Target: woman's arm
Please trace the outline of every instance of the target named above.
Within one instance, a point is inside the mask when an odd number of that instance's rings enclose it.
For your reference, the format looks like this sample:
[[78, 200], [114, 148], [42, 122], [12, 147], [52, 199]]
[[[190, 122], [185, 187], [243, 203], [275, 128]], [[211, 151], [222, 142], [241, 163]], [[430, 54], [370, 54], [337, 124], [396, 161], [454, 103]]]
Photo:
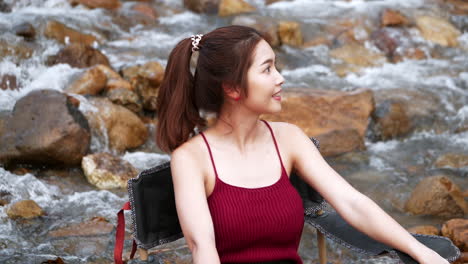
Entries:
[[358, 191], [345, 180], [332, 168], [328, 164], [323, 158], [311, 140], [305, 135], [301, 129], [294, 125], [287, 124], [284, 128], [287, 136], [287, 150], [290, 154], [292, 159], [293, 167], [304, 180], [321, 194], [349, 224], [374, 239], [408, 254], [420, 263], [428, 264], [449, 263], [441, 257], [435, 252], [419, 242], [375, 203], [369, 198]]
[[192, 253], [193, 263], [198, 264], [219, 264], [220, 262], [215, 243], [214, 229], [206, 198], [204, 180], [200, 168], [189, 149], [185, 149], [182, 147], [177, 149], [172, 153], [171, 160], [171, 167], [175, 196], [176, 205], [178, 216], [183, 233], [187, 243]]

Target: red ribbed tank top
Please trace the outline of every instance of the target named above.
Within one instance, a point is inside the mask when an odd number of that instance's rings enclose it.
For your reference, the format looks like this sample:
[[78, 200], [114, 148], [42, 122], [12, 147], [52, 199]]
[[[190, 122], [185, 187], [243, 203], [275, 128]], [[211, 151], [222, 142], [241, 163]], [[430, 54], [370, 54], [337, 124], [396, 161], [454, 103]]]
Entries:
[[282, 162], [277, 143], [270, 125], [263, 120], [270, 131], [281, 165], [281, 178], [275, 183], [268, 186], [256, 188], [247, 188], [231, 185], [224, 182], [219, 178], [211, 150], [205, 135], [201, 133], [209, 152], [216, 178], [213, 192], [208, 198], [208, 204], [214, 227], [216, 246], [221, 263], [244, 263], [289, 260], [293, 263], [303, 264], [297, 252], [304, 224], [304, 211], [301, 197], [291, 183]]

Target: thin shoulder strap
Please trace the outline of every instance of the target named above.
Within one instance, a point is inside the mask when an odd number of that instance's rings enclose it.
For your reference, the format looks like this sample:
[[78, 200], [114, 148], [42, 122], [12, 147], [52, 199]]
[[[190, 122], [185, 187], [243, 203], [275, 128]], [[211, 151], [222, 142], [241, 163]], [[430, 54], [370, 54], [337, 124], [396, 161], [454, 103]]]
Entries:
[[271, 127], [268, 123], [268, 122], [262, 119], [260, 120], [263, 121], [267, 126], [271, 133], [275, 146], [280, 162], [283, 169], [284, 169], [284, 167], [281, 156], [279, 150], [276, 139], [275, 138], [273, 131]]
[[216, 177], [218, 177], [218, 175], [217, 171], [213, 157], [211, 150], [211, 149], [207, 140], [203, 132], [200, 132], [200, 134], [203, 138], [207, 146], [209, 153], [212, 164]]

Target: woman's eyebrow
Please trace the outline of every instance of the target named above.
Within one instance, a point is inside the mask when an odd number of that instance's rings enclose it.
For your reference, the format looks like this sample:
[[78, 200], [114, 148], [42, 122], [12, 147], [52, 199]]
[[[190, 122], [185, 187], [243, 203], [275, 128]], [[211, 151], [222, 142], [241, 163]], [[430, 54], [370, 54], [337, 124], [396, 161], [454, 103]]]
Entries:
[[261, 66], [265, 64], [271, 64], [273, 61], [274, 60], [270, 58], [266, 60], [259, 66]]

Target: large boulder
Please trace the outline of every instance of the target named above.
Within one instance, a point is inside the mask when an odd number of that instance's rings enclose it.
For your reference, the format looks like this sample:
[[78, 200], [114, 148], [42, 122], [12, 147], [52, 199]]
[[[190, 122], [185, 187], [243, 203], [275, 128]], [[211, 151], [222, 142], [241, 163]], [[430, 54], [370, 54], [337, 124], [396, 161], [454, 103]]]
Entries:
[[17, 79], [15, 75], [7, 74], [3, 75], [0, 75], [0, 89], [3, 90], [14, 90], [18, 89], [18, 84]]
[[[309, 136], [318, 137], [324, 145], [320, 151], [326, 155], [334, 155], [350, 151], [354, 149], [363, 149], [363, 140], [367, 129], [369, 117], [374, 108], [373, 94], [371, 90], [365, 89], [359, 89], [347, 92], [309, 89], [287, 89], [282, 94], [282, 112], [272, 115], [263, 115], [266, 120], [289, 122], [298, 126]], [[346, 143], [339, 139], [346, 139]]]
[[430, 225], [421, 225], [423, 226], [418, 226], [412, 227], [408, 229], [408, 232], [419, 234], [428, 235], [440, 235], [440, 231], [437, 227]]
[[102, 72], [104, 73], [107, 78], [106, 88], [105, 90], [107, 91], [115, 89], [121, 89], [134, 90], [134, 87], [131, 85], [132, 84], [123, 78], [116, 72], [108, 66], [104, 65], [97, 65], [96, 68], [97, 68]]
[[231, 24], [234, 25], [239, 25], [251, 27], [255, 29], [261, 33], [266, 41], [273, 47], [281, 46], [280, 40], [278, 34], [278, 27], [277, 22], [273, 19], [268, 17], [256, 16], [251, 16], [244, 15], [235, 17]]
[[416, 24], [421, 32], [423, 37], [427, 40], [433, 42], [442, 46], [446, 46], [453, 47], [458, 46], [458, 38], [461, 34], [459, 30], [454, 27], [450, 22], [441, 18], [434, 17], [428, 16], [420, 16], [416, 18]]
[[221, 0], [219, 4], [219, 6], [218, 15], [223, 17], [226, 16], [230, 16], [239, 14], [252, 12], [256, 10], [255, 8], [248, 3], [243, 0]]
[[218, 11], [220, 0], [184, 0], [184, 6], [192, 11], [196, 12], [197, 13], [201, 13], [214, 14], [218, 12]]
[[339, 48], [334, 49], [330, 51], [330, 56], [337, 59], [343, 60], [345, 63], [363, 67], [379, 66], [386, 62], [386, 58], [380, 54], [370, 50], [358, 44], [348, 44], [350, 45], [345, 45]]
[[74, 6], [80, 4], [81, 4], [91, 9], [97, 8], [112, 9], [110, 10], [120, 8], [121, 4], [119, 0], [70, 0], [71, 4]]
[[49, 236], [54, 238], [76, 236], [92, 236], [108, 234], [112, 232], [114, 226], [105, 219], [101, 217], [95, 217], [87, 221], [76, 224], [72, 224], [64, 227], [58, 228], [53, 230], [48, 233]]
[[3, 125], [3, 131], [0, 136], [0, 162], [8, 163], [10, 162], [75, 165], [80, 163], [81, 159], [88, 151], [90, 142], [90, 135], [88, 122], [71, 99], [64, 94], [54, 90], [37, 90], [29, 93], [25, 96], [17, 101], [11, 115], [6, 118]]
[[123, 106], [135, 113], [139, 114], [143, 108], [138, 95], [134, 92], [131, 90], [121, 88], [119, 89], [113, 89], [107, 92], [106, 97], [115, 104]]
[[101, 189], [126, 188], [128, 180], [137, 176], [138, 172], [130, 163], [116, 156], [106, 153], [98, 153], [90, 155], [83, 158], [82, 163], [82, 168], [89, 182]]
[[137, 115], [128, 109], [122, 106], [114, 104], [106, 98], [93, 98], [89, 101], [96, 109], [97, 111], [84, 112], [88, 120], [93, 131], [97, 131], [97, 133], [108, 133], [105, 135], [98, 135], [101, 137], [107, 139], [110, 148], [119, 152], [138, 147], [146, 142], [149, 133], [147, 128]]
[[405, 210], [417, 215], [431, 215], [443, 217], [462, 217], [468, 213], [468, 204], [464, 199], [463, 195], [458, 186], [445, 176], [432, 176], [425, 179], [418, 183], [418, 184], [412, 192], [410, 197], [406, 203]]
[[375, 130], [377, 138], [384, 140], [390, 139], [405, 135], [410, 131], [411, 127], [411, 122], [407, 114], [406, 106], [403, 102], [387, 100], [377, 105], [375, 110], [372, 115], [375, 125], [373, 128]]
[[396, 10], [390, 9], [386, 9], [382, 12], [381, 17], [381, 26], [385, 27], [386, 26], [401, 26], [408, 25], [409, 23], [408, 19], [398, 11]]
[[278, 27], [278, 32], [280, 40], [282, 44], [294, 46], [299, 47], [303, 45], [303, 37], [301, 29], [299, 23], [291, 21], [280, 21]]
[[47, 65], [53, 65], [61, 63], [66, 63], [73, 67], [82, 68], [87, 68], [99, 64], [109, 66], [109, 62], [106, 56], [96, 49], [91, 46], [73, 43], [68, 45], [62, 49], [55, 55], [48, 57], [47, 61]]
[[468, 250], [468, 219], [451, 219], [443, 224], [442, 229], [442, 234], [447, 237], [451, 239], [457, 247], [458, 247], [463, 251], [467, 252]]
[[437, 158], [434, 165], [438, 168], [443, 168], [445, 167], [459, 169], [464, 167], [468, 167], [468, 155], [464, 154], [452, 153], [447, 153]]
[[91, 45], [95, 42], [98, 42], [96, 38], [92, 35], [82, 33], [56, 21], [52, 20], [47, 23], [44, 31], [44, 35], [48, 38], [54, 39], [63, 44], [76, 43], [86, 45]]
[[87, 70], [74, 80], [70, 86], [66, 90], [67, 92], [72, 93], [86, 95], [98, 95], [101, 91], [105, 89], [107, 82], [107, 78], [106, 74], [97, 67], [92, 68]]
[[22, 41], [16, 41], [13, 43], [8, 42], [5, 40], [0, 39], [0, 58], [4, 58], [5, 57], [10, 56], [14, 57], [16, 61], [18, 61], [22, 59], [27, 59], [31, 57], [34, 51], [33, 46], [26, 42]]
[[45, 213], [42, 209], [35, 201], [31, 200], [21, 200], [9, 206], [9, 207], [6, 212], [9, 218], [14, 219], [22, 218], [23, 219], [28, 219], [37, 218], [35, 217], [43, 216]]
[[35, 29], [32, 25], [32, 24], [26, 22], [14, 26], [13, 29], [12, 29], [15, 34], [15, 35], [23, 37], [26, 40], [31, 41], [35, 39], [36, 33]]

